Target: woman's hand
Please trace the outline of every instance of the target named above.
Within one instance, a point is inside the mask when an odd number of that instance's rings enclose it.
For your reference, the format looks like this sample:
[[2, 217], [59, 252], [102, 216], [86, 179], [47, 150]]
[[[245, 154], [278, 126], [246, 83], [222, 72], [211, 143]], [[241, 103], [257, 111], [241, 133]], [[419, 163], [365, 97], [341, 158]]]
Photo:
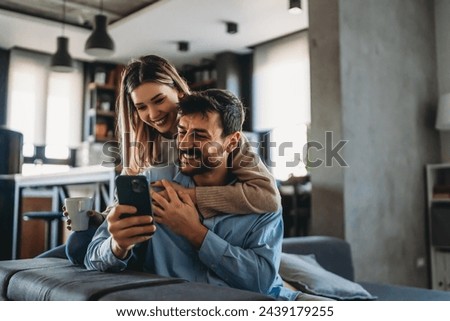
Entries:
[[[105, 216], [100, 213], [93, 210], [90, 210], [86, 212], [89, 217], [89, 226], [95, 226], [97, 227], [101, 225], [105, 219], [104, 217]], [[67, 218], [66, 223], [66, 229], [70, 231], [71, 231], [72, 227], [71, 226], [71, 220], [69, 214], [66, 210], [65, 206], [62, 207], [63, 211], [63, 215]]]
[[[166, 184], [172, 187], [177, 193], [181, 193], [188, 194], [192, 202], [196, 205], [197, 203], [196, 197], [195, 188], [187, 188], [181, 185], [174, 182], [170, 182], [166, 180]], [[169, 200], [167, 191], [166, 190], [165, 186], [161, 180], [151, 183], [151, 188], [160, 195], [162, 196], [167, 200]]]

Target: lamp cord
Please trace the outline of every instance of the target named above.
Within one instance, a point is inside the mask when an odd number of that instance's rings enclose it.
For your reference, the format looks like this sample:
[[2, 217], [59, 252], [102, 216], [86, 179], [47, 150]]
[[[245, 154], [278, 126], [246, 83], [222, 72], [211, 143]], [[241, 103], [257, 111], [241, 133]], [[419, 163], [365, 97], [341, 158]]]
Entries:
[[64, 37], [65, 33], [65, 27], [66, 11], [66, 0], [63, 0], [63, 17], [62, 30], [62, 34]]

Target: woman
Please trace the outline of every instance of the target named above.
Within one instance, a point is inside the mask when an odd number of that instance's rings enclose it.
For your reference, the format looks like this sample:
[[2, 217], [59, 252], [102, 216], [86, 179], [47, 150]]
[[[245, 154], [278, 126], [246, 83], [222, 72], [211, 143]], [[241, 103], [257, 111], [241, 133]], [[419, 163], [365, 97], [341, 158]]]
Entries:
[[[175, 138], [177, 131], [177, 106], [180, 98], [190, 93], [188, 86], [172, 65], [166, 59], [153, 55], [149, 55], [131, 61], [123, 71], [118, 102], [116, 107], [118, 118], [118, 136], [120, 140], [123, 167], [122, 174], [135, 175], [153, 166], [162, 166], [176, 161], [177, 157]], [[188, 193], [200, 212], [205, 217], [210, 217], [220, 213], [233, 213], [241, 214], [274, 212], [280, 207], [280, 197], [274, 180], [258, 156], [248, 151], [243, 141], [241, 150], [234, 156], [233, 161], [232, 173], [237, 177], [237, 184], [218, 187], [197, 187], [193, 189], [186, 189], [174, 183], [170, 184], [178, 191], [183, 190]], [[73, 263], [82, 264], [87, 245], [86, 240], [91, 238], [96, 228], [92, 227], [83, 234], [73, 233], [67, 243], [66, 254]], [[103, 214], [109, 213], [110, 207]]]

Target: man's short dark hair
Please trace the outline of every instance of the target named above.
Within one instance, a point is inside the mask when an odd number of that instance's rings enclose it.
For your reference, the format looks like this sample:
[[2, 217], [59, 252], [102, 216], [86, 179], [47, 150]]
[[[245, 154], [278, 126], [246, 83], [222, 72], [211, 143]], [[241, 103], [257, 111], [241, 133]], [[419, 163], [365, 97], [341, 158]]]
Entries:
[[200, 113], [205, 116], [206, 116], [208, 112], [215, 112], [219, 113], [222, 124], [223, 131], [222, 136], [223, 137], [227, 136], [237, 131], [241, 131], [244, 120], [245, 113], [244, 112], [244, 108], [241, 102], [237, 97], [227, 90], [215, 89], [210, 89], [202, 91], [194, 92], [182, 98], [179, 103], [179, 114], [182, 116], [196, 113]]

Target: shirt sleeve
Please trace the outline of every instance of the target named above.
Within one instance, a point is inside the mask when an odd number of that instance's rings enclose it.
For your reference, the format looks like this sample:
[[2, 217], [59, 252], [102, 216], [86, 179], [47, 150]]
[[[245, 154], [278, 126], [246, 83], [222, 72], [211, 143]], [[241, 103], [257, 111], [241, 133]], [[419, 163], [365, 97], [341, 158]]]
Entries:
[[269, 214], [261, 215], [252, 227], [248, 235], [243, 236], [244, 242], [239, 245], [234, 245], [223, 239], [211, 230], [209, 230], [205, 238], [199, 251], [199, 258], [204, 264], [220, 278], [232, 287], [268, 294], [277, 278], [281, 252], [281, 243], [283, 231], [281, 212]]
[[232, 172], [237, 179], [236, 183], [232, 185], [220, 186], [196, 187], [196, 192], [197, 206], [203, 217], [207, 218], [222, 213], [247, 214], [254, 213], [258, 214], [275, 212], [279, 210], [281, 206], [281, 197], [274, 178], [268, 170], [258, 155], [253, 152], [247, 139], [244, 136], [241, 141], [240, 146], [233, 155], [231, 167]]
[[87, 269], [89, 270], [108, 271], [112, 271], [116, 272], [125, 270], [127, 266], [130, 255], [127, 259], [123, 260], [116, 257], [113, 253], [111, 249], [111, 237], [107, 229], [107, 221], [104, 221], [100, 227], [97, 230], [92, 240], [87, 249], [84, 263]]
[[[108, 224], [106, 219], [97, 230], [88, 247], [84, 262], [86, 268], [90, 270], [109, 271], [122, 271], [126, 269], [128, 265], [134, 263], [137, 258], [138, 254], [136, 254], [134, 250], [136, 247], [131, 250], [129, 256], [124, 260], [117, 258], [112, 251], [111, 246], [111, 236], [108, 230]], [[162, 178], [171, 179], [176, 174], [176, 167], [172, 165], [173, 166], [167, 166], [153, 167], [145, 171], [141, 175], [147, 176], [149, 183]], [[109, 214], [113, 207], [117, 205], [117, 198], [116, 196], [115, 203], [107, 208], [106, 213]]]

